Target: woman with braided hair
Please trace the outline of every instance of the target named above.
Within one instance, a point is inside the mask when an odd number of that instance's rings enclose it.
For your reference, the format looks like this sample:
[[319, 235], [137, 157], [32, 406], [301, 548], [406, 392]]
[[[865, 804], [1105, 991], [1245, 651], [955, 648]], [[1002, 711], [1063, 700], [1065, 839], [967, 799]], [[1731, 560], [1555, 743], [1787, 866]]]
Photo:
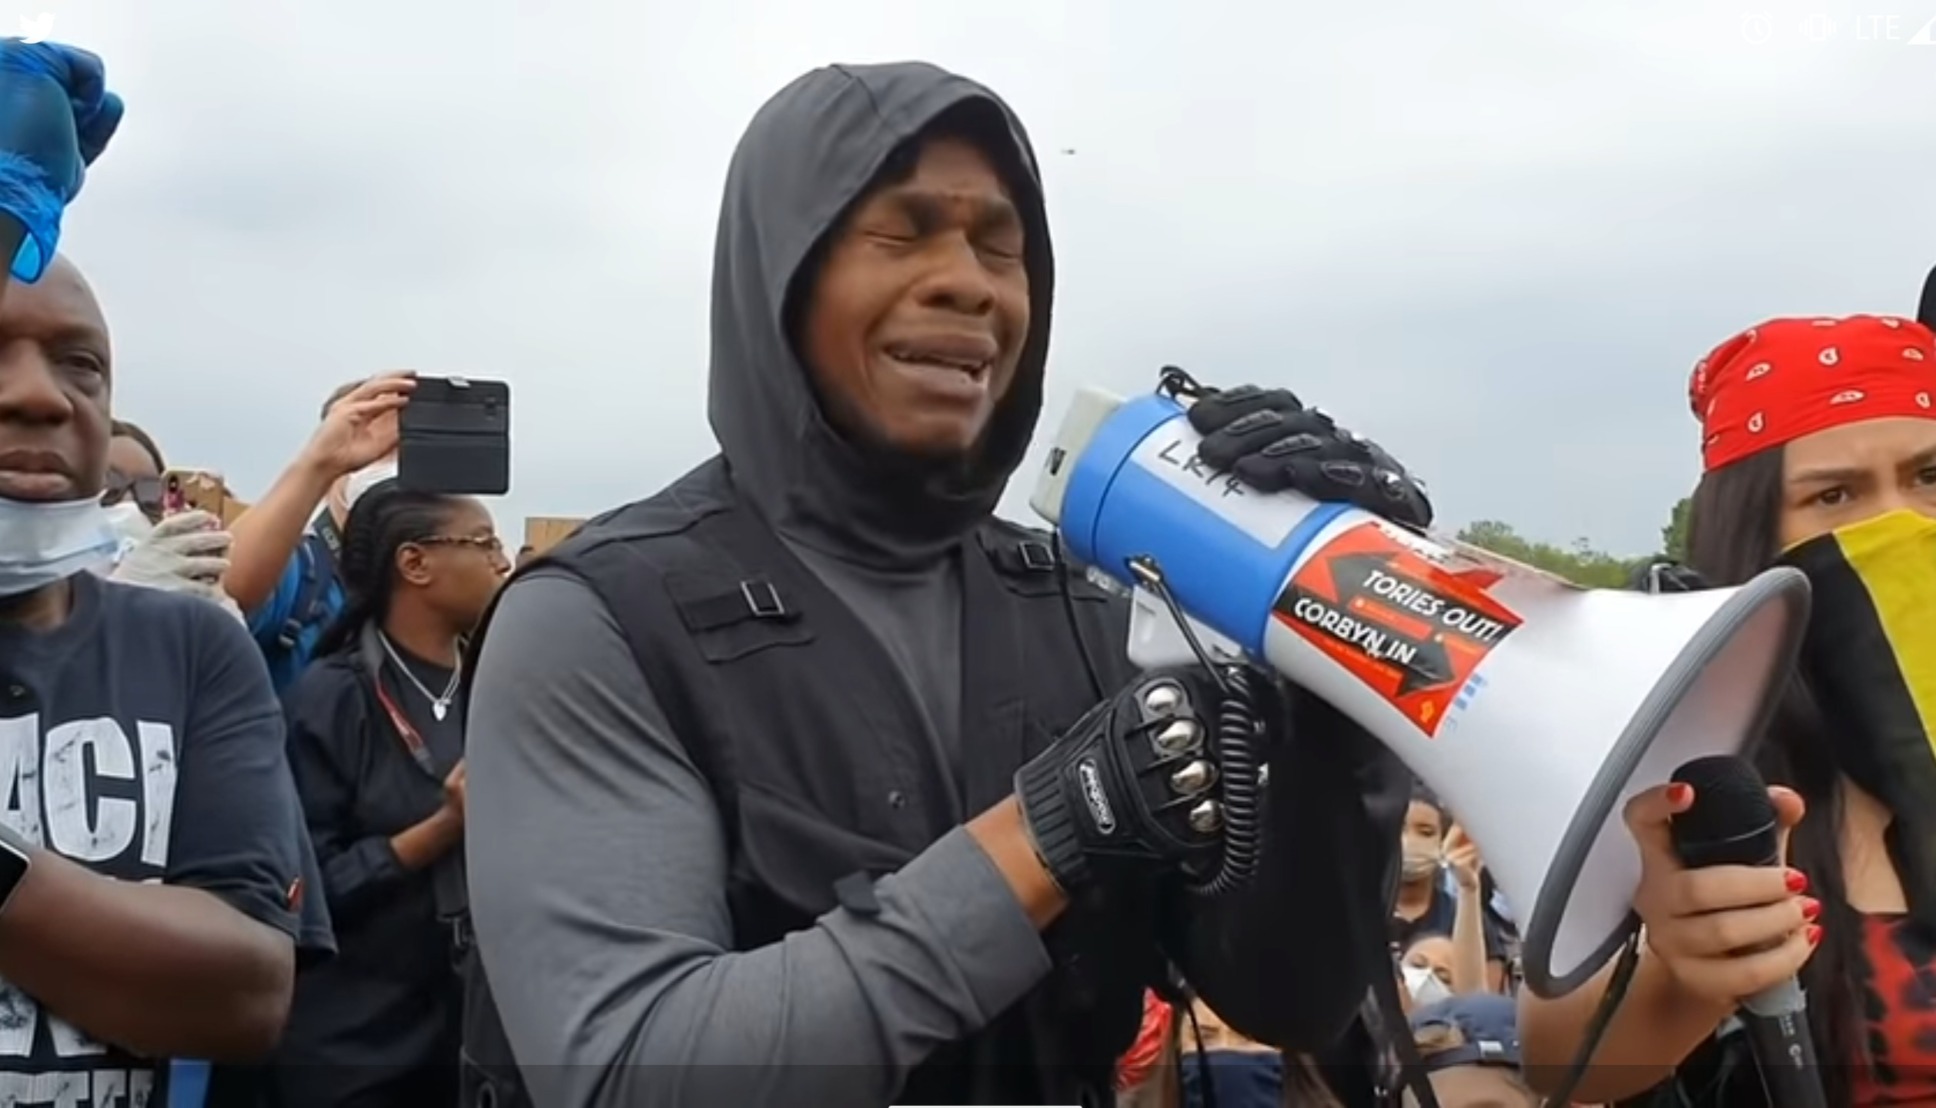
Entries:
[[[1785, 829], [1786, 866], [1682, 868], [1672, 849], [1669, 824], [1695, 800], [1690, 785], [1671, 785], [1639, 794], [1625, 818], [1642, 856], [1642, 880], [1633, 902], [1647, 939], [1629, 989], [1609, 1022], [1573, 1099], [1598, 1103], [1642, 1096], [1681, 1106], [1761, 1104], [1767, 1099], [1740, 1036], [1727, 1026], [1741, 1000], [1799, 974], [1829, 1108], [1936, 1104], [1936, 669], [1936, 333], [1906, 318], [1774, 319], [1731, 338], [1695, 367], [1689, 395], [1702, 426], [1704, 475], [1690, 502], [1686, 573], [1660, 583], [1670, 589], [1739, 585], [1774, 564], [1798, 567], [1811, 579], [1813, 603], [1801, 664], [1755, 757]], [[1606, 972], [1571, 995], [1551, 1001], [1522, 996], [1521, 1025], [1529, 1079], [1551, 1090], [1581, 1048], [1610, 977]]]
[[457, 1096], [462, 987], [455, 969], [465, 951], [462, 840], [464, 822], [463, 705], [458, 698], [462, 643], [490, 603], [509, 567], [489, 514], [475, 499], [407, 490], [392, 480], [379, 483], [355, 501], [348, 512], [340, 568], [348, 603], [320, 641], [318, 661], [284, 694], [289, 750], [337, 936], [338, 956], [301, 972], [279, 1059], [281, 1103], [289, 1108], [380, 1108], [453, 1103]]

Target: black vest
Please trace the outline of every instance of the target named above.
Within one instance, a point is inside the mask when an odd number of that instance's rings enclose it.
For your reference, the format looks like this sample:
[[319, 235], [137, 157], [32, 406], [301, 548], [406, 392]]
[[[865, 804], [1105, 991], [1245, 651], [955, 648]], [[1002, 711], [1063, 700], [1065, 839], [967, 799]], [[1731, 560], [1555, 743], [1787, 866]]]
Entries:
[[[909, 740], [922, 730], [919, 706], [896, 679], [884, 647], [737, 495], [724, 462], [715, 458], [657, 496], [602, 516], [520, 572], [559, 567], [586, 581], [612, 610], [650, 686], [715, 795], [730, 847], [729, 902], [739, 951], [769, 945], [839, 906], [861, 913], [873, 910], [871, 880], [898, 869], [956, 825], [1010, 795], [1015, 771], [1098, 701], [1134, 675], [1125, 655], [1129, 606], [1062, 566], [1042, 534], [991, 518], [959, 550], [963, 603], [960, 796], [949, 796], [928, 744]], [[1113, 1104], [1112, 1068], [1140, 1025], [1142, 987], [1159, 976], [1153, 889], [1092, 895], [1072, 908], [1045, 938], [1058, 968], [1026, 998], [975, 1036], [944, 1048], [913, 1074], [894, 1104]]]

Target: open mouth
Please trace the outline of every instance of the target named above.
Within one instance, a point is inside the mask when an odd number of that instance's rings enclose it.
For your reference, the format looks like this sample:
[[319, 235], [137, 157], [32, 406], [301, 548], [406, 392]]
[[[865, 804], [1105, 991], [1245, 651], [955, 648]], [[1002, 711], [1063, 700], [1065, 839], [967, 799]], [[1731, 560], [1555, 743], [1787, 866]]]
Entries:
[[984, 377], [993, 366], [995, 358], [994, 343], [990, 342], [965, 342], [927, 344], [914, 342], [890, 344], [882, 351], [889, 359], [907, 366], [927, 369], [952, 370], [976, 379]]

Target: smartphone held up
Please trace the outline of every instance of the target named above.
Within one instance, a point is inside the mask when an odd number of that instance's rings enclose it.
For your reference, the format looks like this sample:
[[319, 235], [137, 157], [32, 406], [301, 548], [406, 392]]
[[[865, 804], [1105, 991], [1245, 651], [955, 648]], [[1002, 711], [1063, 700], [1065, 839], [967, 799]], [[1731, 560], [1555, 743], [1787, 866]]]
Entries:
[[222, 474], [213, 470], [190, 468], [170, 468], [161, 477], [160, 516], [165, 519], [194, 509], [214, 515], [226, 528], [246, 511], [249, 505], [234, 495], [228, 488]]
[[419, 377], [399, 415], [398, 480], [403, 487], [424, 492], [460, 495], [502, 495], [508, 492], [510, 471], [510, 390], [507, 382], [453, 377]]

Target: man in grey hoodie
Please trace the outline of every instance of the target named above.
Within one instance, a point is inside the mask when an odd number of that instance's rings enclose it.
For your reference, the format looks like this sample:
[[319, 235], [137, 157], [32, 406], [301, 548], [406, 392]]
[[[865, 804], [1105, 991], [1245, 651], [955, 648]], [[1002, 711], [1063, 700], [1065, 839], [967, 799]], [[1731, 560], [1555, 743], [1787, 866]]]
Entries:
[[[1019, 122], [989, 89], [926, 64], [822, 68], [795, 81], [761, 109], [738, 148], [727, 181], [715, 258], [709, 412], [722, 452], [656, 496], [600, 517], [514, 578], [485, 624], [470, 706], [467, 852], [475, 930], [499, 1011], [531, 1097], [539, 1107], [1101, 1103], [1166, 955], [1245, 1033], [1295, 1048], [1320, 1046], [1350, 1021], [1370, 975], [1345, 949], [1362, 930], [1382, 961], [1383, 889], [1408, 779], [1382, 749], [1320, 706], [1270, 711], [1271, 787], [1264, 872], [1240, 893], [1210, 900], [1180, 890], [1180, 868], [1217, 854], [1216, 821], [1185, 821], [1150, 762], [1151, 734], [1203, 733], [1221, 693], [1202, 671], [1138, 676], [1124, 657], [1125, 606], [1066, 571], [1042, 537], [992, 515], [1040, 414], [1054, 266], [1035, 158]], [[1242, 469], [1276, 469], [1313, 495], [1387, 508], [1424, 502], [1394, 462], [1275, 391], [1231, 390], [1219, 418], [1274, 452]]]

